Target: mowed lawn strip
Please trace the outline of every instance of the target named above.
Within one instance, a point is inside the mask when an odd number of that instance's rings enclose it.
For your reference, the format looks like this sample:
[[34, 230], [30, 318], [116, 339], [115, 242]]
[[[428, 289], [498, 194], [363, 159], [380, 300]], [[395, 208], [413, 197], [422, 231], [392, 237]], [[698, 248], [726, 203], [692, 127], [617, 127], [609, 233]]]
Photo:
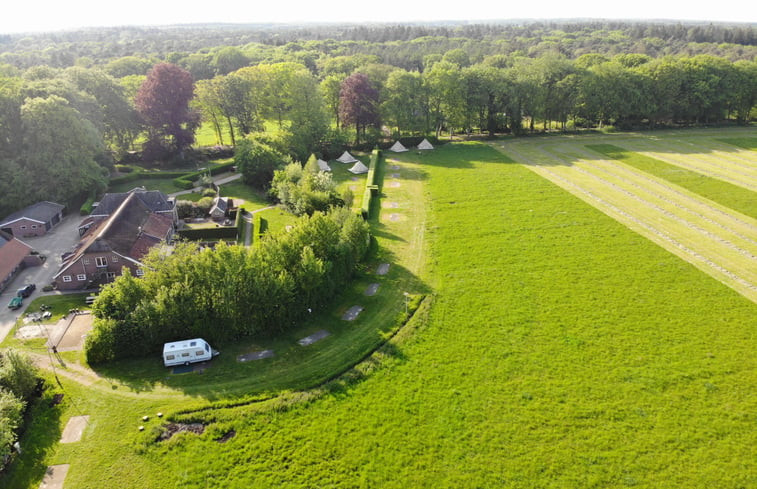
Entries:
[[[757, 344], [753, 323], [756, 305], [536, 174], [480, 144], [454, 144], [423, 156], [423, 171], [428, 177], [433, 280], [437, 294], [428, 318], [366, 377], [311, 402], [283, 405], [277, 402], [194, 415], [211, 423], [208, 435], [188, 435], [168, 444], [145, 442], [139, 456], [162, 468], [166, 486], [199, 487], [624, 487], [742, 487], [757, 484], [757, 475], [744, 460], [751, 460], [757, 438], [750, 413], [756, 409], [757, 361], [752, 354]], [[213, 439], [232, 428], [237, 435], [222, 445]]]
[[621, 144], [623, 148], [667, 163], [679, 168], [688, 170], [718, 180], [725, 181], [733, 185], [757, 192], [757, 171], [755, 155], [747, 151], [719, 151], [714, 148], [719, 144], [703, 139], [695, 142], [664, 137], [654, 139], [628, 139]]
[[713, 201], [753, 218], [757, 219], [757, 193], [725, 181], [714, 178], [647, 156], [612, 145], [606, 144], [591, 144], [586, 147], [603, 155], [622, 162], [645, 172], [664, 179]]
[[637, 232], [757, 302], [757, 270], [754, 265], [757, 254], [757, 221], [670, 184], [660, 185], [664, 180], [656, 181], [654, 177], [618, 162], [593, 158], [589, 152], [571, 143], [554, 144], [508, 145], [506, 150], [529, 168]]
[[753, 151], [757, 151], [757, 137], [741, 137], [739, 138], [717, 138], [717, 140], [725, 143], [743, 148], [749, 150]]

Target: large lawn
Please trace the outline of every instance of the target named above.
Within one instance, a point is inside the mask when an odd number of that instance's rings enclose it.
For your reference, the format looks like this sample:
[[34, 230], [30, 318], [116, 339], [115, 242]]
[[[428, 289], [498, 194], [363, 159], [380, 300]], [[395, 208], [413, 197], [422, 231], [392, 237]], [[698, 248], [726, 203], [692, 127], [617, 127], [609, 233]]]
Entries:
[[[12, 474], [10, 487], [37, 488], [46, 464], [71, 463], [65, 489], [99, 487], [112, 481], [122, 487], [242, 488], [363, 487], [397, 488], [494, 487], [750, 487], [757, 484], [754, 456], [757, 373], [755, 322], [757, 305], [533, 171], [482, 143], [457, 143], [423, 154], [412, 152], [392, 157], [384, 174], [380, 209], [372, 224], [380, 250], [358, 282], [312, 323], [300, 325], [302, 335], [325, 326], [336, 334], [305, 351], [283, 346], [290, 338], [250, 346], [280, 348], [281, 356], [269, 364], [237, 366], [228, 358], [204, 375], [161, 377], [158, 365], [124, 363], [87, 388], [63, 379], [68, 401], [28, 434], [42, 447], [26, 456]], [[299, 387], [328, 379], [327, 369], [344, 365], [352, 347], [356, 358], [380, 336], [388, 333], [405, 306], [402, 292], [430, 295], [409, 325], [370, 359], [337, 380], [304, 392]], [[160, 410], [176, 418], [207, 423], [204, 435], [182, 434], [167, 442], [155, 442], [157, 419], [140, 420]], [[90, 413], [92, 421], [81, 443], [61, 446], [54, 441], [68, 416]], [[223, 409], [193, 411], [211, 399], [277, 395], [274, 399]], [[368, 306], [358, 323], [340, 323], [337, 314], [357, 301]], [[371, 281], [381, 282], [380, 296], [368, 300], [360, 291]], [[384, 278], [369, 273], [382, 261], [393, 263]], [[244, 348], [242, 343], [223, 349], [230, 356]], [[222, 443], [216, 441], [233, 430], [236, 435]], [[292, 368], [289, 378], [279, 373], [282, 368]]]

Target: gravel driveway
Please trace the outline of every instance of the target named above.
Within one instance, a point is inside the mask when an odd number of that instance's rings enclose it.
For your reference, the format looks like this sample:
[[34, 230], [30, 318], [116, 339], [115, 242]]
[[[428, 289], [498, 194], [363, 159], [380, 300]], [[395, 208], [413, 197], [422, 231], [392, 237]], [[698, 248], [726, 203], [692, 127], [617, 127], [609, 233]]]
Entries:
[[66, 215], [61, 222], [44, 236], [29, 238], [21, 238], [21, 240], [43, 255], [47, 257], [46, 261], [41, 266], [26, 268], [19, 273], [0, 296], [0, 341], [2, 341], [11, 330], [16, 320], [26, 307], [14, 311], [7, 308], [7, 304], [16, 293], [17, 289], [28, 283], [35, 283], [37, 288], [30, 297], [24, 300], [24, 305], [40, 295], [50, 295], [58, 292], [43, 293], [41, 290], [43, 286], [50, 283], [62, 264], [61, 255], [67, 251], [70, 251], [79, 240], [77, 228], [82, 219], [78, 214]]

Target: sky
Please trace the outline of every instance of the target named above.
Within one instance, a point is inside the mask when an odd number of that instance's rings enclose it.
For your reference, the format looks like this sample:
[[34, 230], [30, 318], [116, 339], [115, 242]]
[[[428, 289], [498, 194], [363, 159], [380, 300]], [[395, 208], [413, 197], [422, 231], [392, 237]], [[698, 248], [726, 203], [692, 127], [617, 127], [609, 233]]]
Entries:
[[471, 2], [456, 0], [384, 0], [376, 1], [342, 0], [113, 0], [39, 0], [30, 2], [21, 0], [6, 0], [0, 8], [0, 34], [69, 30], [84, 27], [101, 27], [135, 25], [163, 25], [205, 23], [275, 23], [334, 22], [338, 23], [403, 22], [447, 20], [558, 19], [583, 18], [641, 20], [648, 19], [667, 20], [757, 23], [757, 2], [750, 0], [732, 0], [688, 2], [665, 0], [605, 0], [599, 1], [577, 0], [478, 0]]

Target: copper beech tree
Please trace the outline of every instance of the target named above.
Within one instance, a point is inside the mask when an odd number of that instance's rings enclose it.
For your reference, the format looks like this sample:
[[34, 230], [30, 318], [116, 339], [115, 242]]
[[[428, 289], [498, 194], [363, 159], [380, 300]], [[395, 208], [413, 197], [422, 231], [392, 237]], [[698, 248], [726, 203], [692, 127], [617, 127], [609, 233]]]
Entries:
[[144, 147], [145, 157], [149, 159], [158, 159], [182, 154], [183, 150], [194, 142], [194, 130], [199, 126], [199, 114], [189, 109], [189, 103], [194, 95], [194, 86], [191, 74], [178, 66], [168, 63], [161, 63], [154, 66], [137, 93], [135, 102], [137, 110], [148, 126], [148, 139]]

